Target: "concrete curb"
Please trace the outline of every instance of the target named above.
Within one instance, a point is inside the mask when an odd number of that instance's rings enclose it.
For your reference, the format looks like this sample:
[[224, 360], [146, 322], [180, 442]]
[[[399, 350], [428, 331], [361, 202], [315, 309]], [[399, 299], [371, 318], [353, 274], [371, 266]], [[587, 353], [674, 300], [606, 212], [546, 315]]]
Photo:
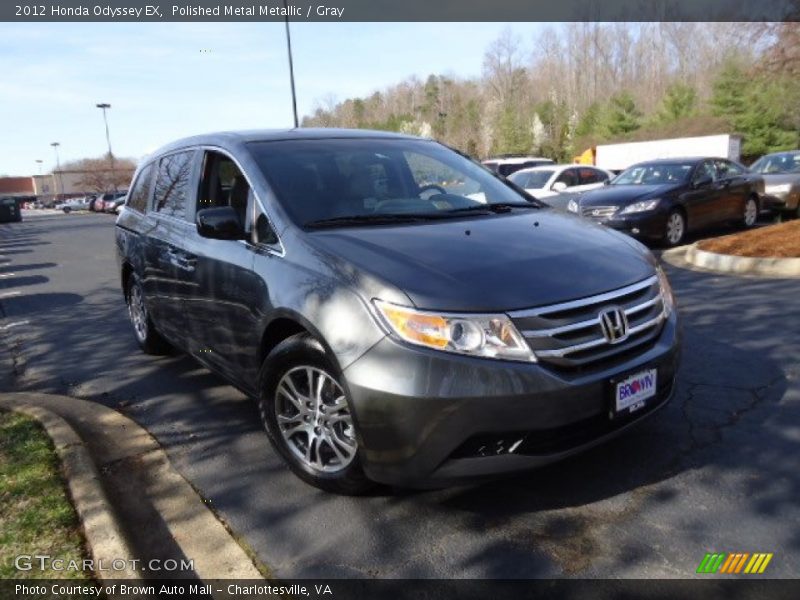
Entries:
[[[68, 431], [69, 450], [84, 452], [82, 459], [69, 474], [70, 483], [74, 474], [93, 479], [98, 487], [105, 486], [105, 496], [124, 503], [133, 498], [136, 505], [147, 504], [161, 521], [181, 556], [193, 560], [193, 572], [200, 580], [223, 579], [264, 579], [265, 576], [192, 486], [173, 468], [165, 452], [148, 432], [126, 416], [101, 404], [58, 395], [19, 392], [3, 394], [0, 407], [13, 410], [34, 411], [33, 415], [50, 413], [58, 419], [61, 431]], [[110, 558], [139, 558], [145, 560], [150, 556], [137, 556], [129, 547], [136, 546], [130, 536], [147, 527], [147, 523], [126, 523], [118, 520], [113, 523], [116, 531], [128, 531], [128, 539], [115, 537], [128, 545], [113, 549]], [[101, 507], [94, 505], [93, 513], [103, 515], [109, 520], [118, 519], [121, 508], [115, 503], [116, 511], [107, 504]]]
[[130, 557], [134, 555], [125, 538], [114, 515], [113, 508], [109, 502], [100, 482], [99, 474], [83, 442], [66, 421], [55, 414], [43, 408], [24, 404], [15, 406], [11, 410], [27, 415], [40, 423], [51, 439], [62, 464], [69, 491], [82, 524], [91, 555], [96, 564], [103, 563], [109, 570], [94, 570], [95, 576], [103, 580], [128, 579], [140, 579], [140, 574], [125, 563], [124, 570], [116, 570], [112, 568], [113, 561], [120, 558]]
[[800, 258], [767, 258], [745, 257], [720, 254], [701, 250], [695, 242], [687, 248], [685, 254], [685, 261], [698, 267], [728, 274], [746, 274], [780, 278], [800, 278]]

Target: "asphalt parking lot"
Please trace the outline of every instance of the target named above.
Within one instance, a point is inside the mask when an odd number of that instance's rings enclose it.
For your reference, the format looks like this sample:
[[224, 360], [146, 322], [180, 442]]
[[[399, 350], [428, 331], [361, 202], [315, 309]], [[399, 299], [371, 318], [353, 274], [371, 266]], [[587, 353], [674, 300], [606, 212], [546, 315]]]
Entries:
[[251, 401], [184, 355], [156, 358], [140, 354], [131, 333], [120, 289], [113, 246], [113, 215], [45, 215], [27, 218], [23, 223], [0, 225], [0, 298], [1, 390], [47, 391], [88, 399], [119, 409], [152, 431], [179, 470], [274, 573], [282, 577], [691, 577], [706, 552], [774, 552], [768, 573], [774, 577], [796, 577], [800, 563], [800, 282], [720, 276], [666, 266], [678, 299], [684, 333], [683, 356], [676, 394], [670, 405], [626, 435], [589, 452], [544, 469], [482, 485], [434, 491], [382, 490], [363, 498], [334, 497], [307, 486], [288, 472], [269, 446]]

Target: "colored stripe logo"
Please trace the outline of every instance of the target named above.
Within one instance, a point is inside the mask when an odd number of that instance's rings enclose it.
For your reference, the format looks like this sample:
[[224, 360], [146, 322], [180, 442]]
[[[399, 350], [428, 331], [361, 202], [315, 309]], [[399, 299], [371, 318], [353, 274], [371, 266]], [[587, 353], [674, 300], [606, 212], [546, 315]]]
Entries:
[[763, 574], [767, 566], [773, 557], [773, 553], [706, 553], [696, 572], [703, 574]]

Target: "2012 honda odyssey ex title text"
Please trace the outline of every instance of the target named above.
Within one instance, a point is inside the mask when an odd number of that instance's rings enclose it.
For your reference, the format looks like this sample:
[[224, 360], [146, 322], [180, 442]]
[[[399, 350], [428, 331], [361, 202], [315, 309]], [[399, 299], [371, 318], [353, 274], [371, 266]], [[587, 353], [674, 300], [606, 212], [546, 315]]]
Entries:
[[115, 229], [120, 275], [136, 338], [145, 352], [158, 353], [172, 345], [188, 353], [255, 399], [273, 447], [301, 479], [331, 492], [358, 493], [374, 482], [411, 486], [441, 485], [539, 466], [599, 443], [666, 403], [672, 392], [678, 357], [679, 337], [673, 295], [664, 274], [645, 247], [620, 233], [551, 209], [468, 158], [434, 141], [370, 131], [298, 129], [212, 134], [181, 140], [158, 151], [140, 164]]

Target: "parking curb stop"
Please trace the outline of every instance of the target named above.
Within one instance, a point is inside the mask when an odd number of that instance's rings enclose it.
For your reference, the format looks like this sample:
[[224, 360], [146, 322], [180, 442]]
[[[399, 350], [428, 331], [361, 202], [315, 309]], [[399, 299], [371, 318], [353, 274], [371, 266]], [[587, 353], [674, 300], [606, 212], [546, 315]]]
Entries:
[[770, 258], [748, 257], [719, 254], [702, 250], [695, 243], [686, 248], [684, 257], [687, 262], [698, 267], [726, 274], [742, 274], [781, 278], [800, 278], [800, 258]]

